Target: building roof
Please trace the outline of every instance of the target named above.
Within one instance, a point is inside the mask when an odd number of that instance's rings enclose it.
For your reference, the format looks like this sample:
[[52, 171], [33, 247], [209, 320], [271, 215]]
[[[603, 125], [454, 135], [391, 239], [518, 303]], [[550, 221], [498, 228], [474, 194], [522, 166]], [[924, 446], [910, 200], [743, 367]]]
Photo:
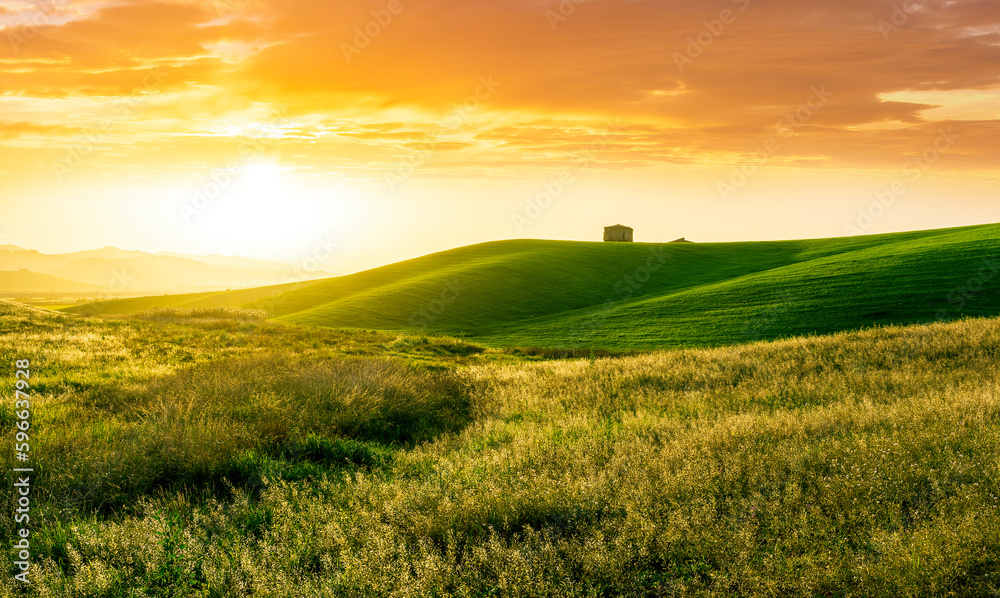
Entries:
[[617, 224], [615, 225], [605, 227], [606, 231], [608, 229], [613, 229], [617, 228], [624, 229], [633, 230], [632, 228], [624, 225]]

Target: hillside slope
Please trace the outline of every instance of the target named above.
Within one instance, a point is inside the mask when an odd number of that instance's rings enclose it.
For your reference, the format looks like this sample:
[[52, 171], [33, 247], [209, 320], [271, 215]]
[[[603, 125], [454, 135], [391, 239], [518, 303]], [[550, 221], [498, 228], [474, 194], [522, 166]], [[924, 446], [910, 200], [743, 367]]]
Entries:
[[52, 294], [56, 295], [67, 294], [97, 295], [102, 287], [56, 276], [28, 271], [0, 271], [0, 296], [35, 296]]
[[158, 306], [195, 307], [226, 305], [261, 308], [284, 320], [321, 326], [396, 330], [421, 329], [431, 333], [464, 334], [486, 344], [573, 347], [643, 348], [724, 344], [805, 333], [822, 333], [873, 325], [1000, 313], [1000, 284], [993, 284], [1000, 256], [1000, 224], [951, 229], [816, 240], [699, 244], [615, 244], [529, 240], [501, 241], [458, 248], [351, 275], [287, 287], [267, 287], [229, 292], [117, 301], [104, 306], [104, 313], [127, 313]]
[[718, 345], [815, 333], [820, 334], [892, 323], [914, 323], [1000, 313], [1000, 242], [993, 231], [983, 229], [962, 231], [930, 239], [903, 240], [817, 258], [711, 284], [702, 285], [677, 292], [617, 301], [613, 304], [513, 326], [478, 331], [492, 343], [546, 346], [549, 338], [562, 338], [567, 346], [641, 347]]

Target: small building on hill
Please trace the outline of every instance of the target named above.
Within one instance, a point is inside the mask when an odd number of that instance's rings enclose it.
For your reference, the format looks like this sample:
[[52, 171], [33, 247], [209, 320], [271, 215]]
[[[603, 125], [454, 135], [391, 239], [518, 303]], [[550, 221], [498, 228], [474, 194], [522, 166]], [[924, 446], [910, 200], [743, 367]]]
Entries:
[[604, 228], [604, 236], [603, 240], [606, 242], [633, 242], [633, 229], [630, 227], [618, 224], [618, 225], [609, 226]]

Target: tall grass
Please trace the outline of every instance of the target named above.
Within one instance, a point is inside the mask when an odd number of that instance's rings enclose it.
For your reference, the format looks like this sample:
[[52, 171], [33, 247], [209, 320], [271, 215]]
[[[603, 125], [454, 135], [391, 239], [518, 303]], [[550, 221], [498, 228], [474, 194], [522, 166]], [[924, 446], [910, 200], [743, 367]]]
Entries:
[[[228, 331], [233, 352], [215, 357], [200, 355], [144, 378], [121, 376], [113, 393], [107, 384], [84, 385], [44, 397], [39, 411], [50, 413], [45, 435], [44, 520], [37, 526], [38, 595], [65, 596], [194, 595], [209, 596], [986, 596], [1000, 593], [1000, 386], [996, 370], [1000, 347], [1000, 319], [859, 332], [716, 349], [546, 362], [514, 362], [508, 353], [472, 353], [431, 363], [423, 350], [401, 360], [394, 351], [422, 344], [382, 338], [375, 345], [351, 339], [376, 355], [358, 358], [317, 349], [302, 329]], [[104, 334], [150, 345], [141, 359], [150, 364], [170, 325], [199, 344], [220, 334], [211, 324], [100, 322], [35, 333], [71, 339]], [[95, 372], [119, 371], [120, 365], [91, 361]], [[1, 582], [4, 596], [16, 592], [9, 578]], [[282, 352], [270, 338], [289, 340]], [[60, 514], [61, 503], [77, 505]]]
[[[60, 497], [64, 507], [73, 506], [107, 512], [128, 507], [142, 497], [161, 489], [196, 488], [202, 491], [228, 493], [227, 484], [258, 487], [263, 476], [288, 470], [288, 466], [324, 452], [357, 450], [357, 442], [373, 444], [372, 451], [384, 453], [378, 446], [402, 446], [428, 440], [439, 434], [461, 428], [470, 421], [468, 400], [458, 379], [448, 372], [430, 373], [398, 360], [370, 358], [308, 359], [296, 361], [281, 353], [259, 353], [186, 367], [128, 392], [114, 391], [101, 394], [100, 408], [90, 407], [98, 417], [37, 424], [36, 441], [46, 457], [39, 483], [45, 496]], [[313, 468], [297, 467], [299, 477], [319, 472]], [[337, 459], [327, 459], [327, 465], [336, 465]]]

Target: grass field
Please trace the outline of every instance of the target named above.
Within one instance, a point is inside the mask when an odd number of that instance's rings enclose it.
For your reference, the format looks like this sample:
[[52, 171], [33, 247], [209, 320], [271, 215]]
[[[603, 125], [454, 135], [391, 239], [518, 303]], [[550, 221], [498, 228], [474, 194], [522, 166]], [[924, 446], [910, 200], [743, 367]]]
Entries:
[[269, 287], [227, 292], [131, 299], [67, 308], [68, 313], [130, 313], [157, 307], [241, 307], [262, 309], [284, 321], [336, 328], [358, 328], [458, 336], [488, 346], [584, 347], [618, 349], [714, 346], [800, 334], [837, 332], [881, 324], [926, 322], [965, 316], [1000, 315], [1000, 284], [995, 283], [1000, 262], [1000, 224], [964, 228], [804, 241], [686, 244], [616, 244], [528, 240], [492, 242], [455, 249], [351, 275], [290, 287]]
[[[166, 309], [126, 317], [75, 318], [0, 303], [1, 360], [31, 359], [34, 596], [989, 596], [1000, 592], [1000, 319], [972, 319], [704, 349], [552, 360], [553, 352], [490, 349], [457, 340], [300, 326], [233, 309]], [[836, 277], [834, 252], [724, 284], [798, 277], [799, 270]], [[7, 401], [0, 412], [0, 434], [13, 436], [15, 416]], [[7, 499], [14, 462], [10, 451], [0, 453]], [[0, 518], [6, 554], [14, 541], [11, 517]], [[2, 596], [17, 595], [9, 575], [0, 584]], [[843, 296], [846, 309], [867, 299]]]

